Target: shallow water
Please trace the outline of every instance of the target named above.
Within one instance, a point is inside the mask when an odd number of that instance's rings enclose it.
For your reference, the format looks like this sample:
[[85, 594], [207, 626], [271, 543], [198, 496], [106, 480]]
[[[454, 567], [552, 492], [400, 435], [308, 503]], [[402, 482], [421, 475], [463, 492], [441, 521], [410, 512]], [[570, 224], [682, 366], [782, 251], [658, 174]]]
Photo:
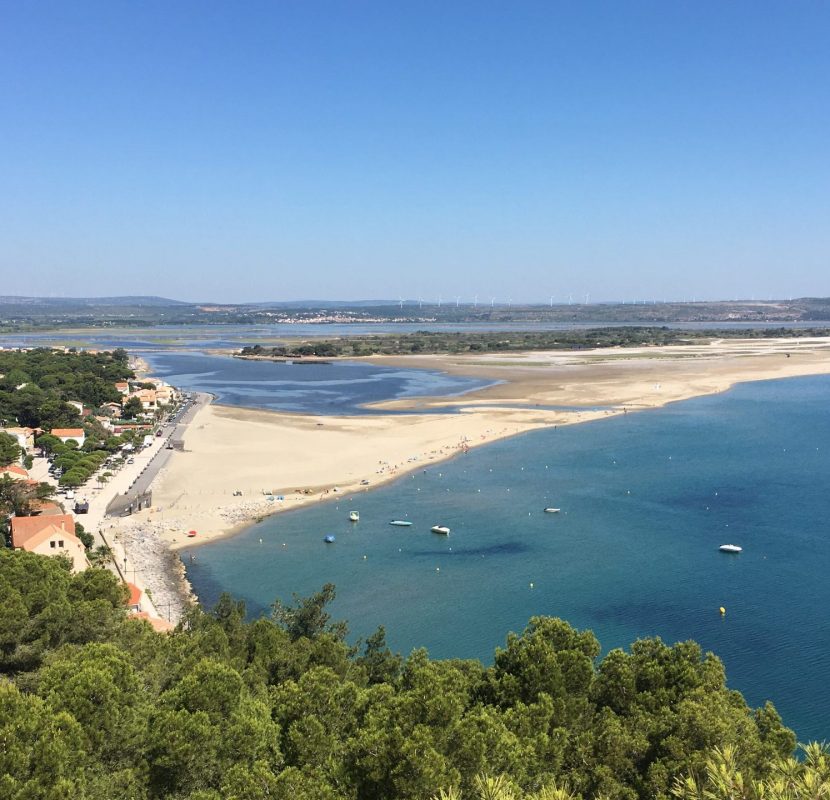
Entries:
[[266, 361], [252, 361], [200, 353], [144, 352], [154, 374], [175, 386], [191, 391], [210, 392], [223, 404], [309, 414], [348, 414], [379, 413], [365, 409], [364, 404], [417, 396], [450, 396], [462, 394], [494, 383], [430, 370], [398, 369], [359, 362], [347, 362], [291, 364]]
[[[354, 636], [365, 636], [382, 623], [392, 646], [404, 652], [425, 645], [434, 657], [476, 657], [488, 661], [509, 630], [520, 631], [534, 613], [561, 616], [579, 628], [592, 628], [606, 650], [645, 636], [661, 636], [669, 642], [693, 638], [725, 660], [730, 687], [740, 689], [753, 705], [770, 698], [802, 740], [830, 736], [830, 619], [830, 491], [830, 378], [826, 376], [744, 384], [725, 394], [688, 401], [657, 410], [524, 435], [492, 444], [378, 489], [268, 519], [236, 537], [198, 548], [188, 571], [199, 597], [209, 605], [225, 590], [246, 599], [253, 614], [265, 611], [274, 598], [309, 594], [329, 580], [338, 587], [334, 616], [348, 619]], [[722, 543], [742, 544], [744, 552], [734, 557], [717, 551]], [[452, 527], [449, 538], [428, 532], [437, 522]], [[393, 517], [413, 520], [411, 528], [390, 527]], [[352, 525], [346, 516], [351, 508], [360, 510], [360, 522]], [[547, 505], [562, 507], [559, 514], [542, 513]], [[335, 534], [335, 544], [323, 544], [325, 534]]]

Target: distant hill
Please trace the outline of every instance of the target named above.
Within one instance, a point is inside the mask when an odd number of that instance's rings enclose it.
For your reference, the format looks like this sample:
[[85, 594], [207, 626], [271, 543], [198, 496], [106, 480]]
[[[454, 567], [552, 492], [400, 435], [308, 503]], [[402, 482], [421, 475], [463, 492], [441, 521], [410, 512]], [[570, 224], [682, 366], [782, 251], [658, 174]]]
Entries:
[[127, 296], [105, 297], [47, 297], [11, 296], [0, 296], [0, 306], [39, 306], [43, 307], [54, 306], [62, 307], [71, 306], [88, 306], [97, 307], [101, 306], [116, 307], [149, 306], [153, 307], [193, 305], [187, 302], [154, 296]]

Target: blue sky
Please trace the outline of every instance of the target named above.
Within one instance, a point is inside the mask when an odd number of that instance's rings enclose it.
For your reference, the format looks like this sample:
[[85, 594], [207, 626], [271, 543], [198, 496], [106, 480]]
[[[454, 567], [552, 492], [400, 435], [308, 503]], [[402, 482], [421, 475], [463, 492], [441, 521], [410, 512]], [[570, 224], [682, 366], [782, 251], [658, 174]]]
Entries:
[[545, 302], [550, 298], [631, 299], [830, 296], [830, 3], [699, 0], [540, 2], [141, 2], [7, 2], [0, 3], [0, 294], [70, 295], [157, 294], [188, 300], [238, 301], [255, 299], [449, 297]]

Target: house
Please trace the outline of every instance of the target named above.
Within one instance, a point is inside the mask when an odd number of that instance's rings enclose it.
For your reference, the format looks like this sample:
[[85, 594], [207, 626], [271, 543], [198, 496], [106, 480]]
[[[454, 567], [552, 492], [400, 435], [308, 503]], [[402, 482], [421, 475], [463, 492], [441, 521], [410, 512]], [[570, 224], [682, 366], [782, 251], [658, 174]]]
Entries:
[[109, 402], [104, 404], [101, 408], [101, 410], [103, 413], [113, 417], [120, 417], [122, 409], [121, 405], [113, 402]]
[[136, 612], [137, 613], [142, 611], [142, 601], [146, 601], [146, 596], [144, 590], [133, 583], [127, 581], [126, 585], [130, 592], [130, 596], [127, 602], [128, 609], [132, 612]]
[[57, 515], [26, 517], [11, 517], [11, 533], [12, 547], [45, 556], [67, 555], [71, 560], [73, 572], [84, 571], [89, 566], [84, 545], [75, 535], [75, 524], [71, 515]]
[[31, 514], [35, 515], [46, 516], [60, 515], [64, 514], [63, 508], [56, 502], [49, 500], [34, 499], [30, 504]]
[[156, 401], [157, 405], [167, 405], [171, 403], [175, 400], [175, 390], [171, 386], [164, 384], [156, 388]]
[[17, 465], [7, 465], [9, 466], [0, 467], [0, 477], [8, 476], [13, 480], [18, 480], [29, 481], [29, 474], [27, 470]]
[[141, 403], [144, 410], [154, 410], [157, 406], [156, 389], [142, 389], [130, 394], [129, 398], [137, 397]]
[[130, 391], [129, 383], [124, 381], [120, 382], [116, 382], [115, 385], [116, 390], [120, 392], [123, 395], [128, 395]]
[[32, 451], [34, 447], [35, 430], [28, 427], [8, 427], [0, 429], [0, 431], [8, 434], [16, 439], [18, 444], [23, 451], [28, 452]]
[[50, 430], [51, 435], [55, 436], [65, 443], [71, 440], [75, 440], [80, 448], [82, 447], [85, 441], [85, 435], [83, 429], [79, 428], [59, 428]]

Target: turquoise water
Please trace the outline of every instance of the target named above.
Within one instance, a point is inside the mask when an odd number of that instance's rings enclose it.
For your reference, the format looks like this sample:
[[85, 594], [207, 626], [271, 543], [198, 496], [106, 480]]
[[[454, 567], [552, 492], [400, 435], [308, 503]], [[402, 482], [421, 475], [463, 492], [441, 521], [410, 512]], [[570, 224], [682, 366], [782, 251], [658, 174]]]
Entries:
[[[830, 738], [830, 581], [830, 377], [815, 377], [740, 385], [726, 394], [692, 400], [662, 409], [520, 436], [481, 448], [378, 489], [268, 519], [236, 537], [195, 549], [197, 560], [187, 568], [199, 597], [210, 604], [224, 589], [246, 599], [253, 614], [265, 611], [274, 598], [309, 594], [329, 580], [338, 586], [334, 615], [349, 620], [353, 636], [364, 636], [383, 623], [392, 647], [404, 652], [423, 645], [436, 657], [478, 657], [488, 662], [509, 631], [520, 631], [532, 614], [556, 615], [596, 633], [605, 649], [627, 645], [638, 637], [659, 635], [669, 642], [693, 638], [725, 660], [729, 684], [756, 706], [769, 697], [802, 740]], [[745, 550], [735, 557], [717, 551], [721, 543], [739, 543]], [[451, 526], [449, 538], [429, 533], [431, 524]], [[413, 520], [411, 529], [388, 526], [393, 517]], [[351, 508], [361, 511], [359, 524], [347, 522]], [[560, 514], [544, 514], [546, 505], [562, 507]], [[323, 544], [325, 534], [335, 534], [336, 544]]]

